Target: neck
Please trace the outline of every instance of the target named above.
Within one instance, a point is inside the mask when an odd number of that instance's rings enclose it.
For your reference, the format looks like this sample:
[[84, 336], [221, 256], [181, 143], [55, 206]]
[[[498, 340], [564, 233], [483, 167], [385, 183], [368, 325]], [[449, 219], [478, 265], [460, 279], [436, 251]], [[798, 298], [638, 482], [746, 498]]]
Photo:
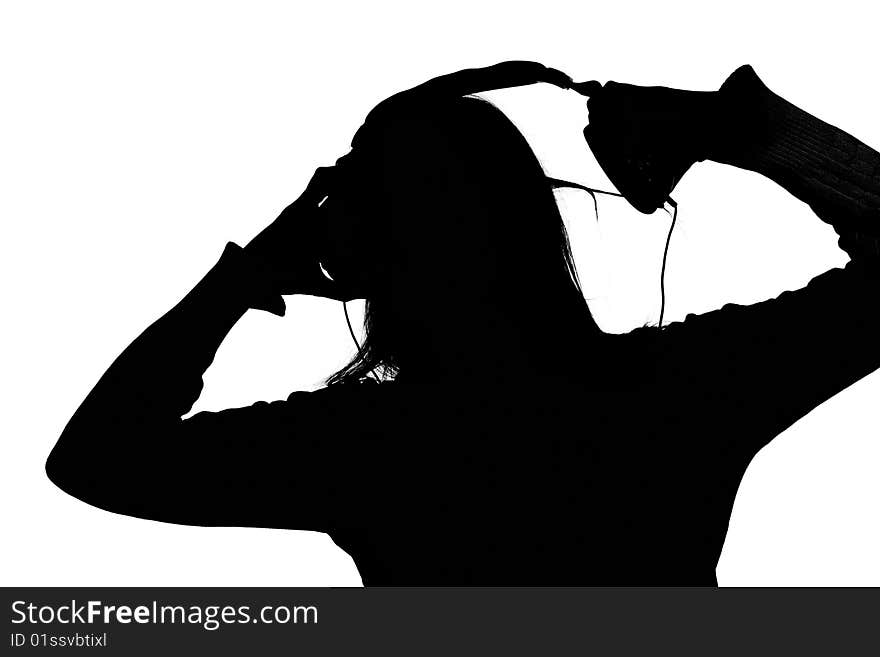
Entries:
[[401, 373], [408, 379], [427, 380], [439, 378], [468, 379], [505, 379], [520, 376], [521, 371], [532, 366], [531, 350], [527, 349], [517, 326], [501, 313], [485, 308], [475, 309], [463, 314], [459, 306], [455, 315], [438, 313], [438, 318], [424, 321], [408, 321], [406, 331], [408, 348], [401, 355]]

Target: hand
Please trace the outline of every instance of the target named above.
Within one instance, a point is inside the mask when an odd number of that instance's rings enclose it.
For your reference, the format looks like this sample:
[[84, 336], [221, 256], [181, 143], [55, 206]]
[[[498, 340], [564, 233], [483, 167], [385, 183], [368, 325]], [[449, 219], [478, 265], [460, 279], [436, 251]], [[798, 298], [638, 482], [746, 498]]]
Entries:
[[604, 86], [596, 82], [576, 83], [573, 88], [590, 97], [588, 103], [589, 123], [584, 130], [584, 135], [597, 160], [612, 182], [634, 207], [647, 215], [661, 207], [684, 174], [694, 163], [706, 159], [711, 149], [711, 131], [716, 127], [720, 99], [718, 92], [687, 91], [662, 87], [645, 87], [608, 81]]
[[268, 226], [255, 237], [244, 249], [250, 258], [262, 269], [263, 275], [278, 295], [303, 294], [347, 301], [356, 298], [353, 294], [324, 275], [321, 268], [320, 256], [326, 236], [319, 205], [329, 193], [334, 175], [333, 167], [323, 167], [317, 169], [302, 195], [290, 205]]

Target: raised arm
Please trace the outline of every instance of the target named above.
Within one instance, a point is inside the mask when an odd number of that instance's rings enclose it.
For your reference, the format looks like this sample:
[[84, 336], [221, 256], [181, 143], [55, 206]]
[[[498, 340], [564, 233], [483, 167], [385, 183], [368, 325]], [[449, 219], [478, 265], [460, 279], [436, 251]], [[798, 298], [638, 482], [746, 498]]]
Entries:
[[[693, 315], [663, 331], [661, 363], [671, 369], [678, 369], [686, 381], [710, 388], [716, 426], [726, 426], [732, 439], [751, 453], [821, 403], [880, 367], [880, 153], [846, 133], [808, 114], [766, 88], [750, 67], [741, 67], [725, 83], [715, 98], [717, 111], [703, 129], [705, 157], [765, 175], [811, 207], [820, 219], [832, 225], [840, 237], [839, 246], [851, 256], [848, 265], [817, 276], [803, 289], [782, 293], [778, 298], [750, 306], [731, 305], [701, 316]], [[792, 236], [789, 248], [797, 248], [797, 236]], [[690, 378], [684, 368], [690, 368], [695, 375]]]
[[[68, 493], [98, 507], [129, 515], [188, 524], [283, 526], [316, 529], [339, 518], [341, 486], [325, 475], [330, 466], [339, 471], [338, 446], [323, 438], [336, 420], [331, 392], [295, 393], [287, 401], [261, 402], [247, 408], [199, 414], [182, 421], [200, 394], [203, 376], [224, 337], [249, 308], [260, 308], [282, 316], [285, 306], [280, 294], [298, 292], [331, 296], [337, 292], [321, 275], [317, 262], [308, 256], [314, 231], [309, 225], [310, 214], [322, 197], [317, 175], [303, 195], [245, 249], [230, 242], [215, 267], [175, 306], [149, 327], [115, 360], [72, 417], [48, 459], [46, 469], [51, 480]], [[298, 498], [307, 493], [308, 501], [293, 512], [289, 500]]]
[[[806, 203], [840, 234], [839, 245], [850, 255], [851, 262], [814, 278], [804, 289], [782, 293], [778, 298], [749, 306], [729, 304], [717, 311], [688, 317], [661, 330], [646, 328], [633, 332], [633, 344], [647, 344], [663, 380], [676, 387], [672, 396], [689, 405], [689, 414], [713, 444], [753, 453], [762, 445], [828, 398], [880, 367], [880, 303], [880, 154], [846, 133], [814, 117], [768, 90], [749, 66], [735, 70], [718, 92], [698, 92], [609, 82], [603, 87], [592, 86], [589, 104], [590, 124], [584, 132], [601, 165], [635, 207], [647, 213], [660, 206], [687, 170], [697, 162], [708, 159], [754, 171], [769, 178]], [[791, 236], [788, 248], [798, 249], [797, 236]]]

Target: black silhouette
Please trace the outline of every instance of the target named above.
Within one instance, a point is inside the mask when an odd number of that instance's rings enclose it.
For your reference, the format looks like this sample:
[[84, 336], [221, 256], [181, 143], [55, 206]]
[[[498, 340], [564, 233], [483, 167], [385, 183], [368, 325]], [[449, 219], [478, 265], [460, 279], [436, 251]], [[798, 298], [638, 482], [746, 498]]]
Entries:
[[[215, 266], [183, 300], [139, 336], [114, 362], [73, 416], [46, 464], [49, 477], [65, 491], [97, 507], [129, 515], [186, 524], [275, 527], [325, 531], [356, 560], [365, 584], [712, 585], [737, 487], [750, 460], [763, 445], [819, 404], [880, 366], [878, 279], [880, 256], [880, 154], [768, 91], [749, 66], [738, 69], [716, 93], [574, 82], [559, 72], [529, 63], [509, 63], [442, 77], [380, 103], [357, 134], [351, 151], [332, 168], [320, 169], [301, 197], [245, 248], [230, 243]], [[733, 305], [660, 328], [644, 327], [625, 335], [606, 335], [594, 324], [580, 290], [552, 187], [523, 137], [501, 112], [469, 92], [543, 81], [590, 95], [587, 140], [615, 184], [643, 212], [659, 208], [690, 165], [708, 159], [755, 171], [777, 182], [835, 227], [851, 262], [814, 278], [806, 287], [749, 307]], [[315, 294], [341, 300], [367, 298], [366, 339], [354, 360], [317, 392], [294, 392], [286, 400], [182, 418], [200, 395], [201, 378], [225, 335], [250, 307], [284, 315], [283, 294]]]

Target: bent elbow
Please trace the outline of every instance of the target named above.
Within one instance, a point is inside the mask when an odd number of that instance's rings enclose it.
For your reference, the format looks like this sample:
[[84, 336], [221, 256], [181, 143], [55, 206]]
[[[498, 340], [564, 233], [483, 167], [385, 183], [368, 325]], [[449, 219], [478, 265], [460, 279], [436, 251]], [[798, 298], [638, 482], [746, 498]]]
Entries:
[[82, 500], [83, 482], [77, 480], [78, 475], [81, 475], [81, 470], [74, 465], [71, 458], [57, 443], [50, 453], [45, 463], [45, 472], [48, 478], [53, 484], [66, 493]]
[[84, 458], [68, 445], [64, 444], [63, 436], [48, 455], [44, 468], [46, 475], [51, 482], [61, 490], [67, 494], [91, 505], [102, 506], [98, 501], [103, 487], [101, 480], [94, 468], [90, 466], [89, 459]]

